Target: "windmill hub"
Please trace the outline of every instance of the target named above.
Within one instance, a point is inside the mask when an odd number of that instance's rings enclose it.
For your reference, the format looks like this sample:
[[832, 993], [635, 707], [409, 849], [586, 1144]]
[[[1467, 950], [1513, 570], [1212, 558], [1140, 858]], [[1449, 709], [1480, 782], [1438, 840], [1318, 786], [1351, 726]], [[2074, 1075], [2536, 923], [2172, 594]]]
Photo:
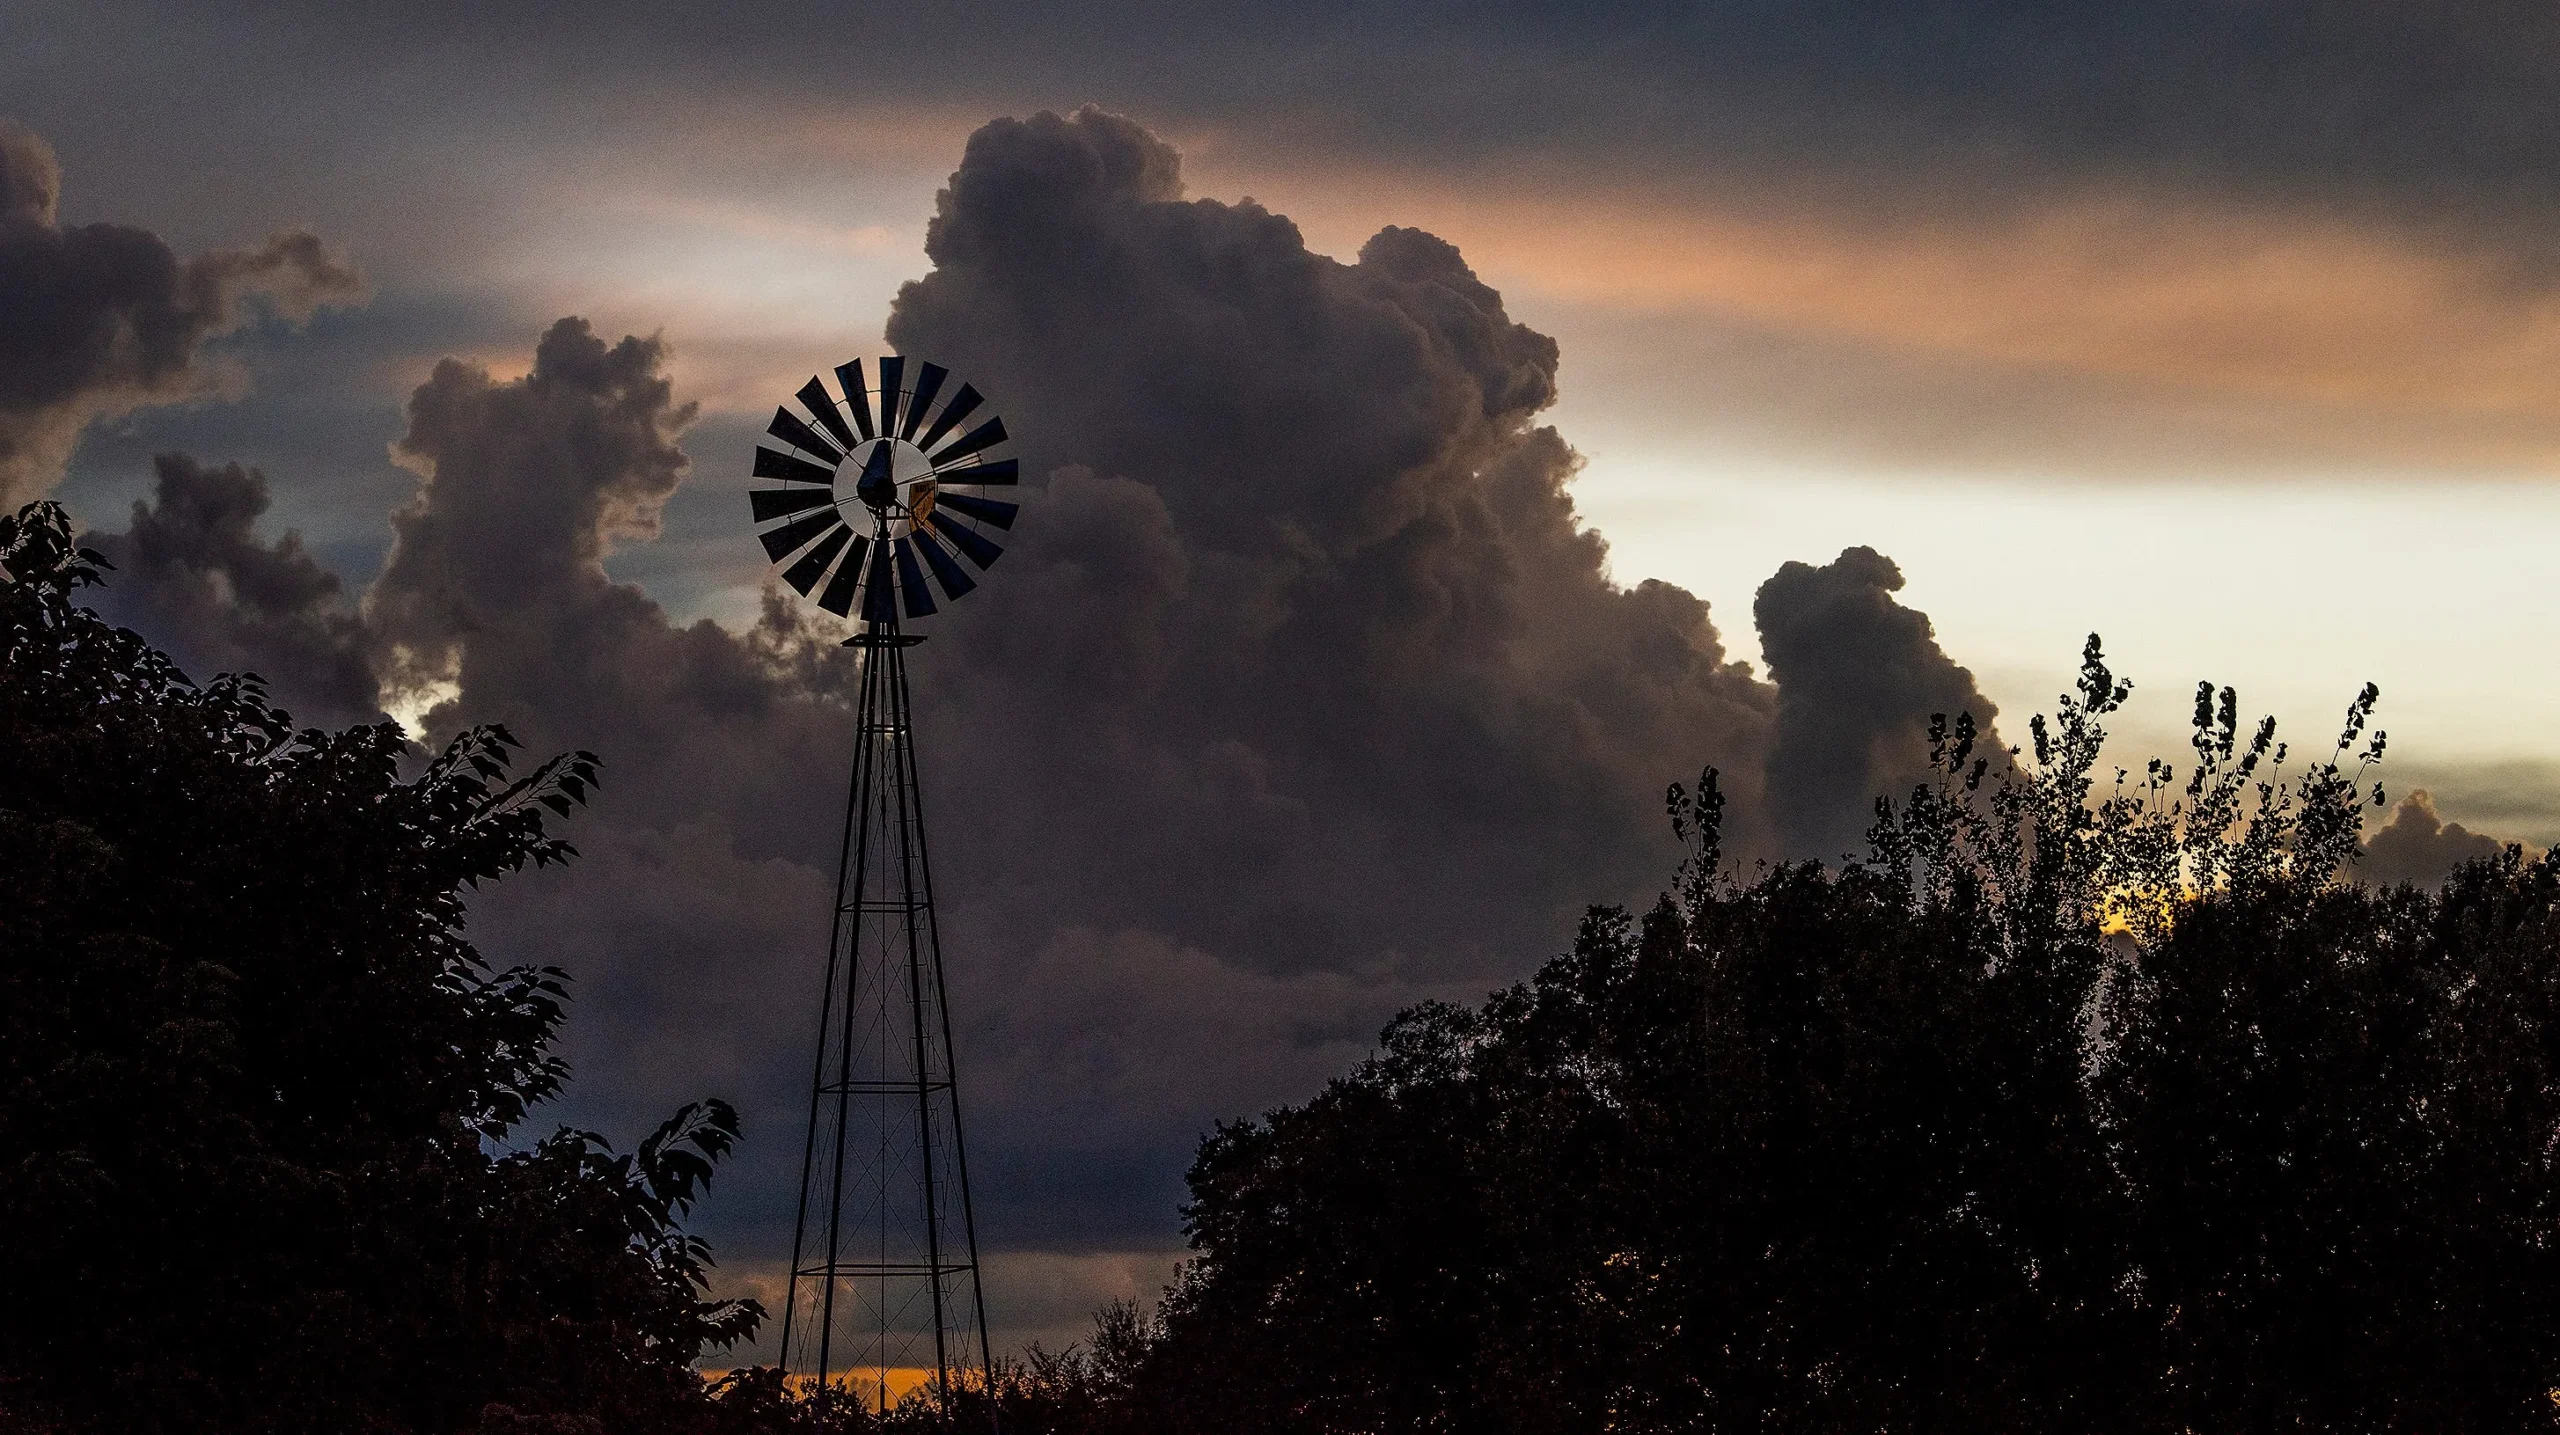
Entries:
[[893, 438], [882, 438], [858, 446], [846, 457], [845, 468], [853, 474], [851, 497], [876, 515], [897, 513], [904, 517], [917, 510], [929, 511], [930, 503], [926, 496], [933, 492], [934, 464], [916, 444]]

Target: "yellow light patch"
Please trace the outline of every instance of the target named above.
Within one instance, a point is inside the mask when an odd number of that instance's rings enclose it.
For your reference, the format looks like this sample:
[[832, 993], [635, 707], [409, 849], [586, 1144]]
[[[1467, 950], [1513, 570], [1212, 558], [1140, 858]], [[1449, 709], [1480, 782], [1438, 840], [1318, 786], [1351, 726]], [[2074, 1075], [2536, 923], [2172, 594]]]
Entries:
[[[850, 1399], [867, 1409], [881, 1408], [884, 1386], [889, 1406], [895, 1406], [917, 1392], [930, 1390], [936, 1375], [934, 1368], [896, 1366], [887, 1368], [871, 1367], [837, 1374], [827, 1382], [839, 1399]], [[785, 1376], [785, 1388], [795, 1396], [806, 1397], [815, 1393], [818, 1378], [806, 1372]], [[973, 1387], [981, 1380], [976, 1371], [954, 1371], [955, 1383], [963, 1388]], [[720, 1372], [700, 1371], [706, 1380], [719, 1379]]]

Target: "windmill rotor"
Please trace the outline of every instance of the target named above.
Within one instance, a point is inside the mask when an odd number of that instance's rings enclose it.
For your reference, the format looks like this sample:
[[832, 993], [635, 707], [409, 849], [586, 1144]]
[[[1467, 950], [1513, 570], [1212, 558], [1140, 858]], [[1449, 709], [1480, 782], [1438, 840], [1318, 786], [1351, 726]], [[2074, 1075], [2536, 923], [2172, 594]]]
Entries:
[[765, 484], [749, 494], [759, 538], [787, 584], [838, 617], [856, 615], [875, 627], [928, 615], [977, 587], [970, 570], [985, 571], [1000, 557], [1020, 505], [985, 492], [1018, 484], [1018, 460], [1002, 453], [1009, 439], [1001, 417], [983, 413], [985, 396], [938, 364], [893, 355], [879, 360], [877, 388], [868, 385], [861, 359], [836, 367], [834, 387], [815, 375], [793, 395], [798, 407], [779, 405], [766, 432], [781, 447], [757, 446], [751, 476]]

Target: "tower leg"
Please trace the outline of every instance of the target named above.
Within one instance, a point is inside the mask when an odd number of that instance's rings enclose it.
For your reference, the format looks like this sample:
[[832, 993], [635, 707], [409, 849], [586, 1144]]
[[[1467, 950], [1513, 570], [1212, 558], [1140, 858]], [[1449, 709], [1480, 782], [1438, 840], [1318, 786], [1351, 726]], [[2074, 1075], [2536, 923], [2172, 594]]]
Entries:
[[783, 1334], [782, 1370], [816, 1382], [821, 1403], [848, 1397], [885, 1411], [919, 1390], [950, 1425], [965, 1387], [987, 1388], [990, 1348], [952, 1052], [952, 1031], [927, 852], [906, 674], [906, 650], [922, 639], [901, 634], [893, 617], [850, 641], [864, 653], [859, 719], [824, 980]]

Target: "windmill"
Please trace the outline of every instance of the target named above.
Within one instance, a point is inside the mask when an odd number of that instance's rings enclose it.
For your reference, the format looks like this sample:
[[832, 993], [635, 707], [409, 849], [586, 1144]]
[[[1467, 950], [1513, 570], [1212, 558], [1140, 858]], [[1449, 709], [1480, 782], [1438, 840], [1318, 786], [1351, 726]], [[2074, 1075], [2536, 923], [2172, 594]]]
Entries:
[[989, 1370], [987, 1325], [911, 723], [905, 652], [924, 640], [901, 626], [967, 594], [1003, 551], [994, 534], [1011, 529], [1019, 506], [983, 492], [1017, 484], [1017, 460], [993, 456], [1008, 439], [1001, 418], [981, 415], [984, 397], [966, 382], [945, 398], [948, 370], [894, 356], [881, 359], [875, 391], [857, 359], [835, 369], [836, 391], [814, 375], [766, 430], [782, 447], [757, 446], [751, 503], [761, 542], [787, 584], [839, 618], [859, 612], [861, 630], [846, 643], [862, 652], [858, 724], [822, 993], [781, 1358], [782, 1371], [816, 1377], [821, 1402], [869, 1396], [884, 1413], [906, 1390], [927, 1381], [948, 1424], [957, 1382]]

